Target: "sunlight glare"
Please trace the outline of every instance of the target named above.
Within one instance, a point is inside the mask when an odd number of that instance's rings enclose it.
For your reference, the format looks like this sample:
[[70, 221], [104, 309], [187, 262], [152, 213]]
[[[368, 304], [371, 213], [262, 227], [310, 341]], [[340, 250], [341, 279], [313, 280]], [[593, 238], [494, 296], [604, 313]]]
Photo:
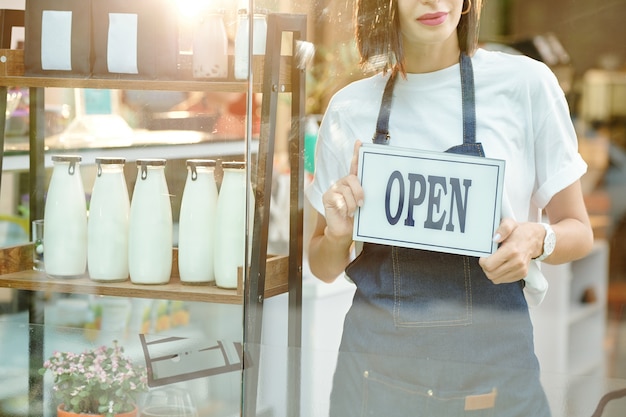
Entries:
[[200, 11], [208, 6], [208, 1], [206, 0], [203, 1], [199, 0], [176, 0], [181, 20], [186, 21], [192, 20]]

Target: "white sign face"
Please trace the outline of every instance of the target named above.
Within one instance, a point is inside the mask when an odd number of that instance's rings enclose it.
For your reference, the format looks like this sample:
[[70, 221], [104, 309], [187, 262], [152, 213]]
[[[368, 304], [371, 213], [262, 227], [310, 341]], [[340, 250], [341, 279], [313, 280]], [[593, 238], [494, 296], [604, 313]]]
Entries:
[[493, 242], [493, 237], [500, 222], [505, 163], [501, 160], [447, 153], [412, 150], [385, 145], [363, 144], [359, 150], [358, 173], [365, 195], [364, 204], [355, 215], [353, 239], [359, 241], [480, 257], [492, 254], [497, 248], [497, 243]]

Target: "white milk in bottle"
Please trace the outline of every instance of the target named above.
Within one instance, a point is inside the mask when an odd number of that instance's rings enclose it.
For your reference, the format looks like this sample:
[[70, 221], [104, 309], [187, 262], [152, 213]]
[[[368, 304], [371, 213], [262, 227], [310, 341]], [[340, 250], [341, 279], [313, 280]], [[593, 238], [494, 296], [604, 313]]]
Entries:
[[88, 222], [88, 271], [91, 279], [99, 281], [122, 281], [128, 279], [128, 228], [130, 205], [128, 191], [124, 175], [125, 158], [96, 158], [97, 168], [97, 173], [92, 192]]
[[[214, 252], [215, 268], [215, 280], [218, 287], [233, 289], [237, 287], [237, 273], [238, 267], [243, 267], [245, 263], [246, 243], [246, 199], [247, 181], [244, 162], [223, 162], [222, 165], [224, 174], [219, 192], [216, 213], [216, 227]], [[250, 192], [250, 201], [253, 202], [253, 196]], [[252, 215], [252, 209], [247, 213]]]
[[131, 201], [129, 224], [129, 271], [131, 282], [138, 284], [164, 284], [170, 281], [172, 264], [173, 224], [170, 198], [164, 172], [166, 163], [166, 159], [137, 159], [138, 174]]
[[[243, 8], [238, 10], [238, 25], [235, 40], [234, 73], [235, 79], [244, 80], [248, 78], [249, 64], [249, 44], [250, 40], [249, 29], [249, 15], [247, 9]], [[261, 11], [253, 14], [253, 31], [252, 36], [253, 40], [252, 51], [252, 55], [257, 56], [264, 55], [266, 50], [267, 24], [266, 14]]]
[[194, 159], [187, 161], [187, 177], [182, 196], [180, 213], [178, 247], [178, 263], [181, 282], [192, 283], [206, 283], [214, 281], [214, 264], [215, 223], [216, 207], [218, 195], [214, 174], [215, 160], [206, 160]]
[[85, 274], [87, 259], [87, 219], [86, 200], [80, 170], [81, 157], [74, 155], [52, 155], [53, 170], [44, 208], [44, 224], [46, 248], [45, 257], [45, 268], [46, 274], [52, 277], [63, 278], [79, 277]]
[[198, 78], [226, 79], [228, 75], [228, 39], [225, 27], [222, 13], [215, 11], [205, 11], [199, 15], [194, 25], [193, 42], [193, 53], [192, 57], [193, 67], [193, 77]]

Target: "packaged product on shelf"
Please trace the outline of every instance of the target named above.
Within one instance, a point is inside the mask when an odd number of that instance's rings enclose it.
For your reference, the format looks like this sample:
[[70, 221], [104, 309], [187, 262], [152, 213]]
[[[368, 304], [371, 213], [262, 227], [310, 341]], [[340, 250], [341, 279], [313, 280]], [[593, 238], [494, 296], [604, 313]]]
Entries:
[[265, 12], [259, 11], [253, 14], [253, 29], [252, 36], [250, 36], [249, 25], [250, 26], [248, 9], [240, 9], [238, 13], [238, 25], [235, 40], [234, 77], [239, 80], [244, 80], [248, 78], [249, 64], [249, 47], [250, 37], [252, 37], [252, 52], [253, 56], [260, 56], [265, 55], [266, 48], [267, 26], [267, 20]]
[[[215, 221], [216, 225], [214, 255], [215, 280], [218, 287], [233, 289], [237, 287], [238, 275], [238, 268], [244, 266], [246, 249], [246, 214], [250, 215], [249, 220], [252, 220], [253, 210], [246, 210], [247, 193], [250, 197], [250, 203], [253, 199], [252, 192], [248, 193], [245, 162], [223, 162], [222, 166], [224, 173], [218, 196]], [[249, 208], [253, 208], [255, 204], [250, 204]]]
[[173, 326], [171, 325], [170, 306], [170, 300], [155, 300], [153, 304], [152, 315], [153, 313], [154, 332], [157, 333], [169, 330]]
[[141, 298], [133, 298], [131, 301], [131, 311], [129, 321], [129, 336], [133, 336], [137, 334], [146, 334], [153, 331], [152, 324], [152, 311], [154, 300]]
[[126, 337], [127, 328], [129, 320], [131, 308], [130, 298], [123, 297], [100, 296], [101, 314], [101, 325], [100, 329], [102, 338], [106, 340], [114, 339], [122, 337]]
[[68, 77], [89, 75], [91, 71], [91, 16], [92, 0], [28, 0], [25, 4], [25, 37], [24, 56], [25, 74], [32, 76], [42, 75]]
[[178, 20], [172, 17], [176, 15], [175, 2], [167, 0], [93, 0], [94, 63], [93, 76], [106, 78], [129, 77], [151, 79], [176, 79], [178, 59]]
[[99, 281], [123, 281], [128, 279], [128, 227], [130, 207], [130, 202], [123, 169], [125, 162], [125, 158], [96, 158], [97, 174], [92, 191], [88, 221], [88, 271], [91, 279]]
[[188, 306], [186, 302], [178, 300], [172, 300], [170, 303], [170, 319], [172, 327], [182, 327], [188, 325], [190, 321], [190, 314]]
[[45, 271], [47, 275], [59, 278], [70, 278], [83, 276], [86, 270], [87, 258], [87, 216], [86, 201], [80, 169], [81, 156], [73, 155], [52, 155], [53, 170], [44, 208], [44, 226], [46, 243], [45, 264]]
[[179, 224], [178, 251], [178, 265], [181, 282], [188, 283], [206, 283], [214, 281], [214, 253], [215, 216], [218, 193], [214, 175], [215, 160], [187, 160], [188, 173], [182, 195]]
[[102, 306], [100, 301], [101, 297], [90, 295], [88, 299], [89, 307], [86, 321], [83, 327], [83, 335], [85, 339], [89, 341], [93, 341], [97, 340], [100, 332], [102, 319]]
[[205, 11], [196, 18], [194, 24], [192, 65], [194, 78], [221, 79], [225, 79], [228, 75], [228, 40], [222, 13], [214, 11]]
[[61, 297], [56, 300], [54, 307], [47, 320], [57, 326], [66, 327], [83, 328], [89, 318], [89, 305], [86, 299], [79, 297]]
[[166, 159], [137, 159], [138, 174], [131, 201], [129, 224], [129, 250], [128, 255], [130, 280], [135, 284], [164, 284], [169, 282], [172, 268], [173, 240], [173, 219], [169, 192], [165, 176]]

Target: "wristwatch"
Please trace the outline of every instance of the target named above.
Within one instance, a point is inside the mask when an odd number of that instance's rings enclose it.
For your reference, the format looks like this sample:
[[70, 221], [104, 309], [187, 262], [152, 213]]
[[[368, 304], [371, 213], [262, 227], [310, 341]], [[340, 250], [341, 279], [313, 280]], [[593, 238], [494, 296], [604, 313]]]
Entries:
[[545, 228], [546, 234], [543, 243], [543, 253], [533, 260], [542, 261], [552, 254], [554, 250], [556, 243], [556, 235], [550, 225], [546, 223], [539, 223]]

